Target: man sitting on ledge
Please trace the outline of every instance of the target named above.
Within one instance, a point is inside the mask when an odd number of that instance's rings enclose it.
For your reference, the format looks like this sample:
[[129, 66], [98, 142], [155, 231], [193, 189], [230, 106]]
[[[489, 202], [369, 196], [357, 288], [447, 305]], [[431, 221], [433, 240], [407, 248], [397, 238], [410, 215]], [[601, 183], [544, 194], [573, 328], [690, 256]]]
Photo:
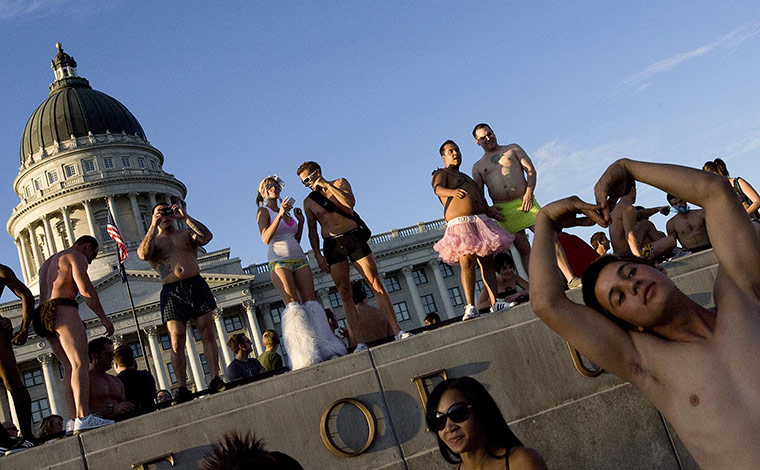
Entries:
[[[531, 265], [531, 300], [534, 311], [551, 328], [592, 361], [640, 389], [673, 426], [681, 439], [702, 469], [760, 469], [760, 447], [756, 442], [760, 427], [760, 240], [727, 181], [712, 174], [679, 166], [639, 162], [623, 159], [610, 166], [597, 183], [595, 190], [598, 205], [590, 205], [573, 196], [543, 207], [537, 218]], [[707, 309], [692, 300], [675, 286], [665, 273], [641, 258], [625, 258], [612, 255], [599, 258], [585, 273], [583, 283], [584, 306], [571, 301], [564, 295], [564, 284], [556, 265], [554, 249], [555, 232], [570, 226], [599, 224], [606, 227], [610, 221], [609, 213], [632, 180], [644, 182], [704, 208], [707, 228], [719, 265], [713, 290], [716, 309]]]

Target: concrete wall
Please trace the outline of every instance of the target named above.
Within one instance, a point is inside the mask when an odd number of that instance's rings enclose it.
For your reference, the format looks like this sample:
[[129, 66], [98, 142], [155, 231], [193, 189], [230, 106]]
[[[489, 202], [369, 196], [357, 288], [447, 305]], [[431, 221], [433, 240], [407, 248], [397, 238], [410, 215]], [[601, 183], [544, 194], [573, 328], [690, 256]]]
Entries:
[[[225, 431], [254, 432], [272, 449], [283, 451], [295, 457], [307, 468], [354, 469], [405, 469], [422, 470], [448, 468], [438, 452], [434, 436], [425, 430], [422, 401], [411, 379], [444, 369], [449, 377], [469, 375], [481, 380], [495, 398], [508, 422], [525, 444], [540, 451], [551, 468], [616, 469], [697, 469], [695, 463], [650, 403], [633, 387], [606, 373], [592, 379], [575, 372], [565, 342], [535, 318], [527, 304], [510, 311], [421, 333], [398, 343], [388, 343], [372, 349], [183, 404], [0, 459], [0, 468], [118, 469], [171, 452], [175, 453], [175, 468], [190, 469]], [[320, 419], [331, 403], [342, 398], [354, 398], [365, 404], [375, 417], [377, 427], [374, 440], [366, 452], [354, 458], [341, 458], [329, 452], [320, 439]], [[711, 291], [716, 268], [709, 252], [672, 265], [672, 274], [681, 288], [707, 306], [712, 303]], [[358, 449], [369, 432], [363, 418], [354, 408], [345, 407], [334, 412], [330, 425], [334, 442]], [[147, 468], [172, 468], [165, 462]]]

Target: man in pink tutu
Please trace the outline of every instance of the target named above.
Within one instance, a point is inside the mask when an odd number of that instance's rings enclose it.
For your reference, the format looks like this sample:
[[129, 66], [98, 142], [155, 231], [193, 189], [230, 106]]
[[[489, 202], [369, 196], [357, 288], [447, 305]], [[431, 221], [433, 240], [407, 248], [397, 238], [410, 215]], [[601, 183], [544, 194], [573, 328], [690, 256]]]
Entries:
[[500, 226], [497, 222], [485, 214], [491, 210], [477, 184], [470, 176], [459, 171], [462, 160], [459, 148], [453, 140], [447, 140], [439, 149], [445, 168], [437, 169], [432, 176], [432, 186], [444, 207], [444, 216], [447, 221], [447, 227], [443, 238], [433, 246], [438, 253], [441, 260], [450, 265], [460, 264], [461, 280], [466, 301], [465, 311], [462, 320], [468, 320], [479, 315], [478, 309], [474, 306], [475, 296], [475, 271], [476, 261], [480, 268], [483, 281], [489, 295], [491, 305], [495, 304], [495, 296], [497, 287], [492, 255], [510, 248], [515, 237]]

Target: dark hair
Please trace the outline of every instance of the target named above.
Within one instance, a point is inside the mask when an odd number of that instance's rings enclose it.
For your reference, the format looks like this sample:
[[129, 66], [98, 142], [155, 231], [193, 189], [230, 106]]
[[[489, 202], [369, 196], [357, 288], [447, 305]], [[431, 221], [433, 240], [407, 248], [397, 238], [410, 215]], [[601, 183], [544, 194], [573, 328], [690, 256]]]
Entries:
[[437, 313], [433, 312], [428, 314], [424, 317], [424, 322], [428, 322], [432, 324], [435, 324], [440, 322], [441, 321], [440, 317]]
[[124, 345], [115, 349], [114, 354], [114, 361], [118, 366], [126, 368], [131, 368], [136, 365], [134, 355], [131, 347]]
[[510, 253], [506, 252], [500, 252], [494, 256], [494, 271], [497, 273], [501, 271], [505, 265], [510, 266], [514, 270], [516, 270], [516, 266], [513, 258]]
[[94, 249], [96, 249], [99, 245], [97, 239], [90, 235], [83, 235], [78, 238], [74, 243], [74, 245], [83, 245], [87, 244], [89, 245]]
[[365, 300], [367, 297], [364, 287], [364, 282], [361, 280], [356, 280], [351, 283], [352, 294], [353, 302], [354, 304], [358, 304]]
[[467, 402], [472, 408], [472, 414], [478, 427], [483, 435], [485, 449], [489, 456], [496, 458], [505, 457], [494, 454], [498, 449], [505, 448], [507, 459], [512, 448], [524, 445], [509, 427], [495, 401], [482, 384], [472, 377], [462, 377], [454, 379], [447, 379], [437, 385], [431, 393], [429, 397], [425, 416], [427, 425], [435, 435], [443, 458], [448, 462], [454, 464], [462, 461], [459, 455], [451, 451], [439, 436], [438, 432], [432, 431], [433, 427], [431, 423], [437, 411], [437, 407], [444, 392], [450, 389], [459, 391], [465, 398]]
[[439, 153], [442, 157], [444, 153], [444, 147], [448, 144], [452, 144], [457, 147], [457, 150], [459, 148], [457, 144], [452, 140], [448, 139], [450, 140], [446, 140], [440, 147], [439, 149]]
[[269, 452], [265, 450], [262, 440], [258, 440], [248, 432], [242, 437], [235, 432], [230, 432], [225, 434], [222, 441], [212, 444], [211, 450], [205, 454], [203, 459], [198, 463], [201, 470], [245, 470], [253, 468], [260, 470], [276, 470], [285, 469], [302, 470], [301, 465], [293, 458], [279, 452]]
[[104, 350], [106, 344], [113, 344], [113, 342], [110, 338], [106, 337], [99, 337], [92, 340], [88, 343], [88, 358], [94, 354], [98, 354]]
[[600, 231], [593, 234], [590, 240], [591, 246], [595, 249], [600, 245], [602, 241], [606, 236], [605, 232], [601, 231]]
[[153, 214], [154, 213], [156, 208], [162, 206], [166, 206], [170, 207], [172, 206], [168, 203], [164, 202], [157, 202], [153, 207], [151, 210], [151, 214]]
[[666, 194], [666, 198], [669, 204], [671, 200], [675, 199], [679, 199], [678, 197], [673, 195], [674, 194], [668, 193]]
[[725, 162], [720, 158], [716, 158], [714, 161], [710, 161], [706, 162], [703, 166], [703, 170], [720, 175], [725, 177], [729, 177], [729, 173], [726, 166]]
[[313, 161], [304, 161], [298, 168], [296, 172], [297, 175], [300, 175], [302, 172], [307, 171], [310, 173], [319, 170], [321, 171], [321, 168], [319, 164]]
[[612, 254], [607, 254], [596, 259], [585, 271], [582, 278], [582, 294], [585, 305], [599, 312], [625, 330], [632, 330], [636, 328], [629, 323], [615, 316], [601, 305], [595, 294], [595, 288], [600, 272], [607, 266], [615, 262], [624, 262], [644, 265], [654, 267], [655, 265], [647, 259], [633, 256], [624, 256]]
[[231, 336], [227, 343], [228, 347], [232, 350], [233, 353], [236, 353], [241, 344], [243, 344], [243, 340], [246, 336], [245, 333], [238, 333]]
[[493, 132], [493, 131], [490, 125], [486, 123], [479, 123], [473, 128], [472, 135], [477, 139], [476, 135], [476, 131], [480, 129], [487, 128]]
[[60, 419], [63, 424], [63, 420], [64, 421], [62, 416], [55, 414], [50, 414], [43, 419], [40, 424], [38, 432], [36, 437], [39, 439], [44, 438], [53, 434], [52, 429], [53, 420]]

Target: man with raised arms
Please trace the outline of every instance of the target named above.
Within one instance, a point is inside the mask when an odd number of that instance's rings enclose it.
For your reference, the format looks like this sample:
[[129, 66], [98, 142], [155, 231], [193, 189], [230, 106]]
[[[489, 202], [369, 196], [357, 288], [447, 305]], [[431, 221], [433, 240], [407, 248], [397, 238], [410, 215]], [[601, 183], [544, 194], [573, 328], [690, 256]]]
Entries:
[[98, 317], [105, 328], [107, 337], [114, 333], [114, 327], [107, 317], [101, 304], [97, 293], [87, 273], [88, 266], [95, 258], [98, 252], [98, 242], [93, 236], [85, 235], [76, 240], [73, 246], [50, 257], [42, 265], [39, 271], [40, 305], [33, 315], [33, 323], [35, 331], [38, 335], [47, 339], [53, 352], [64, 367], [64, 390], [68, 411], [69, 420], [66, 425], [66, 429], [75, 433], [113, 423], [112, 420], [103, 419], [91, 413], [89, 402], [88, 344], [86, 331], [78, 312], [78, 303], [75, 299], [77, 294], [81, 295], [87, 305]]
[[[527, 154], [518, 144], [500, 145], [490, 126], [485, 123], [479, 123], [472, 131], [477, 145], [483, 148], [485, 154], [472, 166], [472, 177], [478, 185], [480, 192], [484, 194], [484, 186], [488, 188], [488, 193], [498, 214], [494, 215], [500, 222], [501, 226], [516, 237], [514, 244], [521, 258], [523, 268], [529, 273], [530, 244], [524, 229], [533, 228], [536, 215], [540, 208], [534, 194], [536, 183], [536, 170]], [[568, 287], [575, 288], [580, 286], [580, 279], [573, 275], [564, 251], [557, 241], [557, 263], [566, 279]]]
[[[172, 347], [171, 359], [179, 386], [175, 399], [179, 402], [189, 401], [193, 396], [186, 386], [187, 381], [185, 348], [187, 322], [194, 317], [200, 335], [212, 379], [208, 387], [213, 393], [227, 388], [219, 376], [218, 349], [213, 326], [212, 312], [216, 307], [215, 299], [206, 281], [202, 278], [197, 260], [198, 248], [209, 243], [214, 235], [203, 224], [189, 216], [181, 206], [159, 203], [153, 209], [151, 225], [137, 251], [139, 258], [149, 262], [162, 279], [161, 302], [162, 321], [167, 325]], [[175, 225], [175, 221], [184, 221], [189, 229], [178, 230]]]
[[[760, 468], [760, 447], [756, 443], [760, 430], [760, 313], [760, 240], [726, 179], [702, 171], [671, 165], [648, 163], [622, 159], [610, 166], [596, 185], [595, 192], [599, 205], [590, 205], [573, 196], [550, 204], [538, 214], [531, 263], [531, 303], [536, 314], [551, 328], [592, 361], [639, 388], [675, 428], [680, 438], [703, 470], [752, 470]], [[572, 302], [565, 296], [554, 261], [554, 233], [565, 227], [598, 223], [605, 227], [610, 221], [609, 211], [627, 191], [632, 180], [644, 182], [704, 208], [707, 228], [719, 264], [713, 291], [716, 307], [708, 310], [692, 300], [675, 286], [665, 273], [641, 258], [610, 255], [600, 258], [584, 273], [583, 290], [585, 306]]]
[[[329, 181], [324, 178], [318, 163], [311, 161], [305, 161], [298, 167], [297, 173], [303, 184], [313, 192], [304, 201], [304, 211], [307, 217], [309, 240], [316, 260], [321, 270], [331, 276], [342, 300], [351, 337], [357, 344], [356, 350], [367, 349], [364, 333], [359, 326], [358, 313], [353, 301], [349, 272], [349, 261], [353, 264], [375, 294], [379, 306], [391, 326], [397, 340], [410, 335], [400, 328], [389, 296], [382, 282], [373, 254], [354, 217], [355, 198], [348, 180], [344, 178]], [[324, 240], [324, 254], [320, 249], [319, 234], [317, 223], [321, 226], [321, 233]]]

